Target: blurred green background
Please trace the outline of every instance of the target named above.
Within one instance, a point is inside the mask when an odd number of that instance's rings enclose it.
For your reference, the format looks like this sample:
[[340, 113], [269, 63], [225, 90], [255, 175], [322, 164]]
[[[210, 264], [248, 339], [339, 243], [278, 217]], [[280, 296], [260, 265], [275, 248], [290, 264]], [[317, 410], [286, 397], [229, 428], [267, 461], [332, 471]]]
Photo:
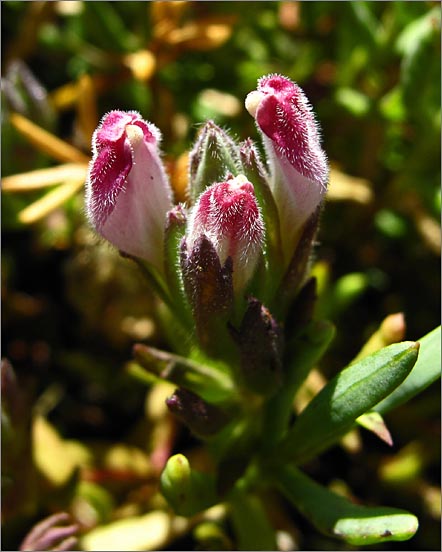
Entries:
[[[406, 323], [405, 339], [417, 340], [440, 323], [440, 4], [436, 2], [13, 2], [2, 2], [2, 297], [3, 301], [2, 354], [14, 367], [18, 391], [1, 381], [6, 408], [18, 413], [3, 440], [3, 536], [7, 546], [16, 547], [34, 522], [55, 511], [65, 509], [81, 522], [84, 533], [106, 522], [164, 508], [157, 494], [158, 467], [152, 459], [154, 451], [199, 450], [195, 441], [167, 417], [160, 404], [158, 417], [152, 414], [153, 392], [129, 377], [125, 368], [131, 357], [131, 345], [139, 339], [167, 349], [154, 312], [152, 295], [134, 268], [94, 237], [85, 222], [82, 184], [90, 152], [91, 135], [102, 115], [112, 109], [135, 109], [162, 130], [165, 158], [178, 200], [184, 200], [187, 153], [202, 120], [211, 118], [240, 138], [259, 138], [253, 122], [242, 103], [262, 75], [277, 71], [300, 83], [310, 100], [322, 127], [323, 144], [332, 166], [329, 196], [322, 218], [314, 271], [321, 286], [318, 313], [336, 322], [339, 333], [320, 368], [327, 378], [350, 361], [387, 315], [403, 311]], [[386, 418], [395, 444], [391, 450], [368, 433], [360, 434], [358, 446], [334, 449], [308, 468], [317, 480], [347, 492], [347, 485], [364, 503], [381, 503], [409, 509], [420, 518], [420, 530], [409, 543], [389, 544], [388, 549], [430, 550], [440, 548], [440, 393], [436, 385]], [[297, 513], [289, 510], [289, 522], [298, 547], [305, 550], [352, 549], [317, 535]], [[85, 447], [64, 479], [57, 480], [50, 463], [65, 461], [67, 440]], [[192, 549], [204, 546], [190, 530], [182, 537], [155, 543], [167, 549]], [[118, 444], [129, 480], [118, 480], [102, 448], [113, 451]], [[129, 447], [136, 447], [147, 467], [145, 471], [136, 466]], [[64, 443], [49, 441], [52, 429]], [[47, 168], [52, 171], [34, 176], [28, 172]], [[36, 424], [49, 419], [50, 428]], [[65, 171], [54, 177], [54, 168]]]

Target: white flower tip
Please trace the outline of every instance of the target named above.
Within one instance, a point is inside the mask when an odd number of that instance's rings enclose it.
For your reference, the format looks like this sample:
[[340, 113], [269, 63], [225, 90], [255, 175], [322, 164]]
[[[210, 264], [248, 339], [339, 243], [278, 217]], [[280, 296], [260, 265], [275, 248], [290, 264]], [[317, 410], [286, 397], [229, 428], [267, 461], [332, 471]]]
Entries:
[[139, 126], [131, 124], [130, 124], [126, 126], [126, 135], [132, 147], [134, 148], [144, 141], [144, 135], [143, 131]]
[[262, 92], [256, 90], [251, 92], [247, 96], [245, 100], [245, 106], [250, 115], [255, 118], [256, 112], [261, 101], [266, 95]]

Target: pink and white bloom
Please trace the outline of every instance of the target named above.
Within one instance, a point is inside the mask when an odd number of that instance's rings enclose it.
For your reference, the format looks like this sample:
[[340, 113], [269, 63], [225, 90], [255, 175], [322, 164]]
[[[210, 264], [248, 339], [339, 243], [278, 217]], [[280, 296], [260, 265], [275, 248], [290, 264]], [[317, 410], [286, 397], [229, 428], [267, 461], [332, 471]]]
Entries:
[[271, 173], [270, 184], [279, 211], [281, 227], [281, 235], [287, 263], [293, 254], [302, 226], [318, 207], [321, 203], [327, 189], [329, 170], [326, 156], [320, 144], [319, 128], [309, 103], [304, 93], [298, 85], [283, 76], [272, 74], [259, 79], [257, 89], [247, 95], [245, 103], [247, 110], [255, 118], [258, 128], [262, 133]]
[[163, 245], [166, 215], [172, 207], [172, 191], [160, 157], [158, 146], [162, 136], [156, 126], [143, 120], [137, 111], [112, 111], [104, 116], [99, 126], [94, 133], [92, 143], [93, 154], [86, 186], [86, 202], [88, 218], [98, 233], [124, 253], [146, 260], [161, 272], [163, 271]]
[[187, 246], [190, 251], [198, 238], [204, 234], [214, 246], [222, 266], [226, 260], [230, 256], [233, 262], [233, 283], [235, 291], [242, 290], [253, 274], [259, 259], [262, 250], [264, 237], [264, 225], [260, 210], [256, 200], [253, 186], [244, 175], [239, 175], [210, 186], [201, 194], [190, 215], [187, 233]]

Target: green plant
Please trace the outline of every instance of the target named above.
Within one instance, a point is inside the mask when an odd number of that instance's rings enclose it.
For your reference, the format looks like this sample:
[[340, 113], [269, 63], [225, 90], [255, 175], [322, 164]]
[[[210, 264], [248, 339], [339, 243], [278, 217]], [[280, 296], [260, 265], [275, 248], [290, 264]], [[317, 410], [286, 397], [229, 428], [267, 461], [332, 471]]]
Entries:
[[211, 120], [203, 126], [190, 156], [188, 203], [172, 207], [171, 190], [158, 154], [159, 130], [134, 112], [113, 111], [106, 115], [94, 135], [94, 153], [87, 185], [88, 218], [100, 234], [117, 246], [122, 254], [136, 261], [162, 300], [161, 319], [174, 353], [139, 344], [134, 346], [138, 377], [142, 368], [179, 386], [166, 402], [169, 409], [206, 444], [213, 467], [208, 473], [193, 468], [182, 454], [170, 457], [161, 476], [162, 493], [178, 515], [193, 516], [221, 501], [226, 502], [237, 534], [239, 549], [275, 549], [275, 535], [261, 499], [273, 488], [279, 489], [319, 530], [356, 546], [411, 538], [419, 525], [416, 516], [398, 509], [355, 505], [314, 482], [298, 468], [337, 442], [358, 423], [378, 433], [386, 430], [380, 414], [426, 387], [438, 377], [436, 331], [421, 340], [423, 361], [418, 360], [419, 342], [394, 343], [382, 348], [373, 345], [334, 377], [292, 421], [293, 399], [310, 371], [321, 358], [335, 334], [332, 323], [315, 318], [315, 280], [309, 276], [311, 254], [328, 177], [327, 161], [319, 143], [317, 124], [301, 88], [284, 77], [271, 75], [259, 79], [258, 88], [246, 98], [246, 107], [255, 118], [265, 146], [268, 165], [262, 164], [257, 147], [250, 138], [239, 145]]

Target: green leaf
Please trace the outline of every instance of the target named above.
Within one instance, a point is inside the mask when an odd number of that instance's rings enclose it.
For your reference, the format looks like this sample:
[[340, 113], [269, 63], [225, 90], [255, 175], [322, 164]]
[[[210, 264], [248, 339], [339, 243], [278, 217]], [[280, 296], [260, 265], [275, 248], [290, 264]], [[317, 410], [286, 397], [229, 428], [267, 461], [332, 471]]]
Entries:
[[[423, 16], [407, 25], [398, 38], [396, 47], [403, 55], [401, 66], [400, 82], [402, 89], [403, 100], [411, 119], [430, 130], [433, 126], [432, 120], [438, 121], [434, 126], [438, 133], [440, 132], [440, 60], [439, 56], [440, 50], [440, 31], [441, 17], [440, 8], [436, 6]], [[419, 97], [420, 101], [416, 102], [415, 97]]]
[[354, 89], [347, 87], [339, 87], [335, 94], [335, 98], [336, 102], [346, 109], [351, 114], [356, 117], [363, 117], [367, 115], [371, 107], [371, 101], [368, 96]]
[[33, 455], [35, 464], [39, 471], [50, 483], [56, 487], [61, 487], [67, 484], [69, 480], [73, 477], [75, 471], [91, 462], [91, 450], [79, 441], [67, 440], [62, 437], [53, 425], [48, 422], [43, 416], [37, 416], [34, 421], [32, 430], [33, 438]]
[[345, 274], [337, 280], [332, 289], [326, 291], [322, 298], [317, 310], [319, 315], [325, 318], [334, 319], [342, 312], [344, 312], [366, 291], [370, 284], [369, 276], [365, 273], [359, 272]]
[[400, 86], [395, 86], [380, 99], [378, 106], [381, 114], [387, 119], [392, 122], [400, 122], [404, 121], [406, 114], [402, 94], [402, 90]]
[[266, 408], [266, 417], [264, 423], [265, 444], [270, 446], [280, 439], [287, 426], [293, 410], [293, 399], [309, 372], [323, 355], [335, 334], [335, 327], [329, 321], [312, 321], [287, 347], [292, 350], [291, 358], [285, 371], [283, 383], [279, 391], [269, 402]]
[[75, 501], [80, 501], [82, 505], [91, 510], [90, 514], [91, 518], [96, 520], [100, 524], [105, 523], [110, 520], [115, 507], [115, 503], [112, 494], [104, 487], [90, 481], [84, 480], [79, 482], [75, 492]]
[[136, 359], [140, 366], [138, 367], [137, 374], [143, 368], [161, 378], [167, 380], [192, 392], [196, 393], [209, 402], [222, 402], [231, 398], [234, 391], [233, 383], [230, 377], [226, 373], [222, 373], [219, 369], [196, 362], [184, 357], [163, 351], [139, 343], [134, 345], [133, 351]]
[[269, 521], [261, 500], [258, 496], [246, 493], [236, 488], [232, 493], [229, 501], [230, 509], [230, 514], [237, 537], [237, 550], [277, 550], [275, 536], [275, 532]]
[[417, 19], [413, 18], [409, 24], [404, 29], [397, 38], [395, 46], [396, 50], [401, 54], [405, 56], [412, 55], [419, 47], [421, 43], [427, 41], [435, 31], [437, 31], [440, 25], [440, 7], [436, 6]]
[[329, 447], [350, 429], [358, 417], [368, 411], [396, 388], [405, 378], [411, 370], [418, 356], [419, 344], [412, 342], [403, 342], [388, 346], [349, 366], [332, 379], [308, 405], [298, 418], [282, 443], [282, 452], [298, 463], [303, 463]]
[[421, 392], [440, 377], [441, 373], [441, 327], [439, 326], [419, 340], [420, 346], [419, 358], [407, 378], [389, 395], [374, 407], [376, 412], [384, 413], [406, 402], [416, 395]]
[[84, 28], [88, 30], [89, 33], [102, 47], [111, 51], [129, 51], [134, 50], [139, 46], [137, 37], [133, 34], [129, 32], [114, 5], [108, 3], [92, 2], [85, 5], [82, 20]]
[[352, 1], [347, 5], [353, 19], [354, 29], [358, 35], [358, 40], [367, 44], [372, 48], [374, 48], [378, 45], [382, 28], [372, 11], [372, 6], [370, 2], [366, 2], [360, 1], [356, 2]]
[[345, 498], [328, 490], [312, 480], [293, 466], [285, 466], [274, 471], [274, 478], [279, 489], [294, 505], [319, 531], [345, 541], [353, 545], [366, 545], [391, 541], [402, 541], [411, 538], [418, 529], [418, 521], [415, 516], [405, 511], [393, 508], [381, 507], [369, 507], [353, 504]]

